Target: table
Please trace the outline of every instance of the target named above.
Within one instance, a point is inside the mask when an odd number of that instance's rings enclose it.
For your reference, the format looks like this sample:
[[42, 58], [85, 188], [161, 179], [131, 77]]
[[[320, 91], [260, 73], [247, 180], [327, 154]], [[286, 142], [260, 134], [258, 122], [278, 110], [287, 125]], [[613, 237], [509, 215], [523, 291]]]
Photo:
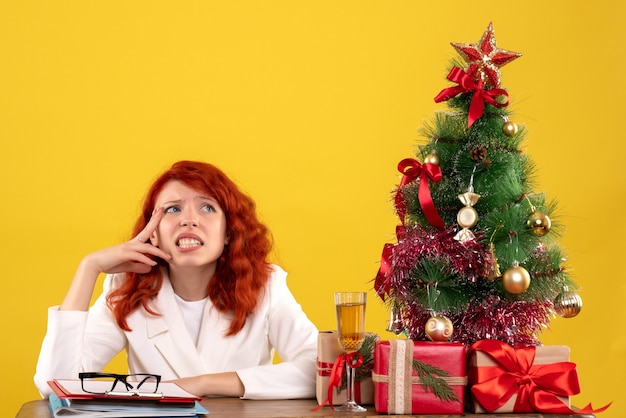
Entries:
[[[355, 417], [374, 417], [379, 416], [388, 417], [393, 415], [378, 415], [375, 410], [374, 405], [366, 405], [367, 412], [361, 413], [342, 413], [331, 410], [328, 406], [316, 411], [311, 410], [317, 406], [316, 399], [290, 400], [242, 400], [238, 398], [204, 398], [201, 403], [209, 412], [208, 418], [231, 418], [235, 417], [248, 418], [310, 418], [351, 416]], [[594, 418], [592, 414], [578, 415], [564, 415], [556, 414], [544, 415], [535, 413], [527, 414], [475, 414], [467, 413], [463, 415], [415, 415], [414, 418], [451, 418], [455, 417], [474, 418], [511, 418], [515, 417], [530, 418], [564, 418], [568, 417], [585, 418]], [[17, 413], [16, 418], [52, 418], [48, 407], [47, 399], [26, 402]], [[406, 414], [400, 417], [411, 417]]]

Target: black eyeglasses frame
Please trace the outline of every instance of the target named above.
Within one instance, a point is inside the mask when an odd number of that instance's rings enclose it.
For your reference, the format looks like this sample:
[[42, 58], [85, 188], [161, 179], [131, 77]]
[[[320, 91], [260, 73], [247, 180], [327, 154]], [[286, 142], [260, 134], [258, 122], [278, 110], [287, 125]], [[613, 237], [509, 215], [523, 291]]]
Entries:
[[[163, 394], [157, 393], [158, 387], [161, 380], [161, 375], [143, 373], [131, 374], [120, 374], [100, 372], [81, 372], [78, 376], [81, 382], [81, 387], [84, 392], [93, 394], [102, 395], [127, 396], [161, 397]], [[110, 378], [114, 379], [111, 387], [108, 391], [102, 392], [94, 392], [85, 389], [84, 381], [90, 379], [97, 379], [99, 378]], [[140, 389], [143, 384], [150, 379], [154, 379], [156, 382], [154, 392], [141, 392]], [[125, 391], [115, 391], [115, 388], [118, 383], [124, 384]], [[138, 383], [136, 383], [136, 387], [127, 381], [130, 378], [138, 378]]]

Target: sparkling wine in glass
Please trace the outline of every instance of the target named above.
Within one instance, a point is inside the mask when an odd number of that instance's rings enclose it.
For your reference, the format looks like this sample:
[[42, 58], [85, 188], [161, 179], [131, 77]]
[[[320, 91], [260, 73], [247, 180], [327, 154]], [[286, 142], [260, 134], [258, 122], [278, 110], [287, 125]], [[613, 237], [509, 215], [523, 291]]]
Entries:
[[[365, 324], [366, 292], [335, 292], [335, 301], [338, 337], [341, 348], [348, 354], [356, 352], [361, 346], [364, 340], [365, 334]], [[354, 369], [351, 365], [351, 356], [346, 363], [347, 388], [346, 389], [346, 402], [342, 405], [334, 409], [343, 412], [362, 412], [367, 410], [357, 404], [354, 399]]]

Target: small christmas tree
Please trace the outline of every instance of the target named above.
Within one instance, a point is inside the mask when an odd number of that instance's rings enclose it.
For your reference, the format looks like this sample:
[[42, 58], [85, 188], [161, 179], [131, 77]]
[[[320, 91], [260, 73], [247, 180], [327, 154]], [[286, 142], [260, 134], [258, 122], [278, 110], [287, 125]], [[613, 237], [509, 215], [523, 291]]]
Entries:
[[508, 93], [500, 85], [500, 68], [522, 54], [497, 48], [491, 23], [477, 44], [451, 43], [464, 61], [454, 62], [447, 79], [455, 83], [436, 95], [435, 102], [447, 102], [448, 111], [435, 113], [433, 120], [420, 131], [429, 141], [419, 146], [416, 159], [405, 159], [397, 166], [403, 178], [395, 191], [394, 205], [400, 221], [396, 231], [397, 243], [384, 245], [380, 269], [373, 285], [378, 294], [389, 306], [392, 313], [388, 330], [415, 340], [451, 340], [469, 345], [480, 339], [496, 339], [512, 345], [539, 346], [538, 335], [556, 313], [564, 317], [576, 316], [582, 305], [576, 285], [568, 275], [561, 249], [557, 245], [559, 225], [552, 223], [557, 204], [533, 190], [533, 162], [519, 150], [527, 131], [510, 120]]

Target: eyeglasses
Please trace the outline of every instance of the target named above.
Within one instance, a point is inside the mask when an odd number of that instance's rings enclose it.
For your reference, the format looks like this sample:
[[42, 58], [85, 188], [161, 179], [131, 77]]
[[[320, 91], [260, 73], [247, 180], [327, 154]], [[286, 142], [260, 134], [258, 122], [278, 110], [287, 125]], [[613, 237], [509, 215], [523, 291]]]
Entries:
[[[118, 374], [94, 372], [83, 372], [79, 374], [82, 390], [87, 393], [103, 395], [128, 396], [162, 397], [162, 394], [157, 393], [158, 387], [161, 379], [161, 375], [149, 374]], [[118, 391], [115, 390], [120, 382]]]

